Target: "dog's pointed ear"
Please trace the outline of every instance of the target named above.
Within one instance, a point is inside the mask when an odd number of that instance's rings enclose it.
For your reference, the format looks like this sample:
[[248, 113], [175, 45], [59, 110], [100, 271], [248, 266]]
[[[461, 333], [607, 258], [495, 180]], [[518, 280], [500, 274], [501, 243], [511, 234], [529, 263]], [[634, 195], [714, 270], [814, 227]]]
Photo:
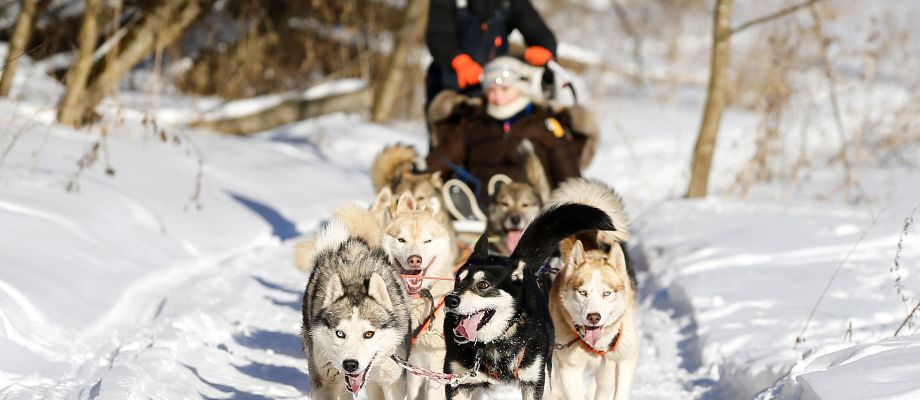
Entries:
[[381, 225], [386, 226], [392, 218], [391, 209], [393, 205], [393, 195], [392, 191], [389, 187], [385, 187], [379, 191], [375, 200], [370, 209], [373, 213], [381, 218]]
[[490, 179], [487, 186], [487, 192], [490, 197], [494, 196], [503, 184], [508, 184], [514, 181], [508, 176], [504, 174], [494, 174]]
[[416, 210], [416, 202], [412, 195], [408, 192], [403, 192], [399, 197], [397, 201], [396, 210], [397, 215], [404, 212]]
[[622, 247], [622, 243], [617, 242], [612, 245], [608, 254], [608, 258], [610, 262], [614, 265], [616, 269], [625, 274], [627, 270], [625, 255], [624, 251]]
[[512, 276], [512, 281], [519, 281], [523, 279], [524, 274], [526, 267], [526, 263], [523, 261], [518, 261], [517, 267], [515, 269], [512, 273], [511, 278]]
[[435, 171], [431, 176], [431, 181], [433, 185], [437, 188], [439, 188], [443, 187], [444, 182], [443, 180], [441, 171]]
[[375, 273], [372, 274], [367, 283], [367, 292], [369, 297], [370, 297], [382, 305], [386, 310], [393, 310], [393, 303], [387, 289], [385, 282], [379, 274]]
[[437, 215], [441, 208], [441, 204], [440, 200], [436, 197], [429, 198], [429, 204], [423, 207], [423, 210], [431, 214], [432, 216]]
[[489, 250], [489, 246], [488, 237], [485, 233], [479, 239], [476, 244], [472, 253], [469, 258], [472, 259], [483, 259], [487, 258]]
[[559, 252], [559, 258], [561, 262], [565, 265], [569, 260], [571, 253], [572, 249], [577, 239], [571, 236], [560, 241], [558, 246]]
[[572, 266], [577, 268], [578, 266], [582, 265], [585, 259], [585, 252], [583, 244], [580, 240], [576, 240], [572, 247], [568, 261], [568, 264]]
[[388, 209], [391, 204], [393, 196], [392, 190], [388, 187], [385, 187], [378, 192], [375, 200], [370, 209], [373, 211], [383, 210]]
[[334, 274], [331, 278], [326, 289], [321, 308], [325, 308], [331, 305], [336, 300], [344, 295], [344, 291], [342, 283], [340, 278], [338, 274]]

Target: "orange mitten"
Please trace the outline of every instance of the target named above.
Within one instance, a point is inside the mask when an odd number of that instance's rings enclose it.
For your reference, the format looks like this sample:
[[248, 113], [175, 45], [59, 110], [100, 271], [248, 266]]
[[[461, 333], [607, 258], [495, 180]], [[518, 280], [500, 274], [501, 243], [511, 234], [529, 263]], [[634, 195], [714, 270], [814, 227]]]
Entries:
[[460, 54], [453, 58], [451, 64], [457, 74], [459, 88], [464, 89], [469, 86], [473, 86], [479, 83], [483, 72], [483, 68], [467, 54]]
[[547, 49], [543, 47], [539, 46], [532, 46], [527, 48], [523, 55], [524, 60], [530, 64], [536, 66], [544, 66], [548, 62], [553, 59], [552, 53]]

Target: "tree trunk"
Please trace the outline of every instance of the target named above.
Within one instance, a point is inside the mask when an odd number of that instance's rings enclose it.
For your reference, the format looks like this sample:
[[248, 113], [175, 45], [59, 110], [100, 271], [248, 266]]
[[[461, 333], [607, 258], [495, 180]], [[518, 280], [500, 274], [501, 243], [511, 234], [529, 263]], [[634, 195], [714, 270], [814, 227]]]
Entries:
[[276, 106], [249, 115], [213, 121], [198, 121], [189, 125], [193, 127], [212, 130], [237, 135], [247, 135], [278, 127], [290, 123], [334, 112], [353, 112], [366, 111], [371, 101], [371, 93], [369, 89], [362, 89], [357, 91], [339, 94], [317, 99], [293, 99], [287, 100]]
[[162, 2], [155, 8], [145, 13], [141, 20], [130, 29], [120, 44], [112, 48], [119, 53], [114, 57], [103, 57], [95, 61], [92, 67], [83, 100], [77, 103], [77, 113], [81, 122], [95, 107], [118, 83], [127, 72], [152, 52], [162, 50], [176, 40], [195, 19], [210, 8], [212, 0], [167, 0]]
[[405, 81], [405, 74], [407, 67], [408, 52], [419, 43], [426, 27], [428, 0], [409, 0], [406, 6], [402, 24], [396, 32], [395, 44], [389, 58], [389, 64], [383, 78], [376, 87], [372, 112], [372, 120], [376, 122], [382, 122], [390, 119], [399, 90]]
[[24, 54], [31, 38], [38, 15], [50, 4], [50, 0], [22, 0], [21, 10], [16, 22], [11, 40], [0, 80], [0, 96], [8, 96], [12, 86], [13, 80], [18, 63], [18, 58]]
[[85, 6], [83, 19], [79, 37], [79, 51], [77, 57], [72, 66], [67, 78], [67, 86], [65, 95], [59, 106], [58, 121], [63, 124], [74, 126], [80, 125], [85, 107], [84, 96], [86, 85], [92, 65], [93, 57], [99, 32], [99, 28], [97, 19], [101, 6], [101, 0], [85, 0]]
[[706, 196], [714, 149], [721, 120], [725, 105], [725, 89], [730, 59], [731, 16], [732, 12], [733, 0], [716, 0], [716, 7], [714, 13], [713, 40], [708, 91], [703, 118], [695, 147], [687, 196], [693, 198]]

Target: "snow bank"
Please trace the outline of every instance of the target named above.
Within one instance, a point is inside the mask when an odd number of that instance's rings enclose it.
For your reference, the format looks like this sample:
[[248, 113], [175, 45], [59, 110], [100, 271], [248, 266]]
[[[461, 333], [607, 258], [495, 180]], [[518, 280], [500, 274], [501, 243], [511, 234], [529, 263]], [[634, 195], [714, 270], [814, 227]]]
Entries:
[[[694, 350], [699, 367], [714, 366], [718, 369], [717, 393], [723, 398], [750, 398], [783, 376], [803, 353], [819, 345], [839, 342], [847, 335], [855, 341], [874, 340], [891, 335], [906, 315], [905, 306], [893, 287], [894, 277], [890, 274], [904, 217], [911, 211], [908, 202], [896, 203], [873, 224], [874, 217], [870, 210], [822, 204], [799, 204], [711, 199], [703, 201], [682, 201], [669, 203], [648, 215], [639, 234], [653, 274], [671, 302], [691, 315], [695, 326]], [[903, 265], [916, 264], [920, 259], [916, 244], [902, 253]], [[809, 313], [841, 263], [842, 267], [809, 323]], [[906, 276], [903, 284], [909, 290], [920, 286], [920, 276]], [[805, 341], [796, 346], [796, 339], [804, 332]], [[887, 382], [897, 383], [898, 377], [893, 376]], [[912, 359], [908, 354], [902, 363]]]
[[842, 344], [822, 346], [807, 354], [804, 359], [795, 364], [788, 375], [769, 391], [757, 398], [762, 400], [771, 399], [823, 399], [852, 400], [876, 398], [893, 399], [913, 399], [920, 398], [920, 382], [917, 378], [920, 374], [920, 336], [909, 336], [870, 341], [858, 344]]

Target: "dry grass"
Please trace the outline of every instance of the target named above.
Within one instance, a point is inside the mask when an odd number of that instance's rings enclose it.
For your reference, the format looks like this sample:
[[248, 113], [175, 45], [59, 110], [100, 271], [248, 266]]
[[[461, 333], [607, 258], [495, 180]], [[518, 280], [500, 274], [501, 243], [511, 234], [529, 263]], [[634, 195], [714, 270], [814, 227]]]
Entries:
[[[745, 195], [754, 184], [782, 178], [797, 182], [817, 169], [840, 168], [843, 178], [830, 196], [850, 201], [867, 197], [854, 171], [866, 167], [881, 166], [893, 162], [912, 167], [920, 166], [915, 156], [920, 140], [920, 98], [916, 90], [903, 90], [910, 87], [916, 88], [920, 82], [915, 75], [903, 74], [892, 77], [890, 71], [904, 71], [905, 44], [918, 34], [888, 21], [873, 20], [867, 29], [855, 36], [861, 40], [839, 38], [841, 11], [830, 1], [780, 21], [771, 22], [760, 28], [762, 40], [751, 41], [747, 48], [735, 49], [736, 58], [729, 97], [730, 104], [759, 113], [762, 117], [756, 129], [752, 156], [736, 176], [735, 193]], [[889, 93], [892, 86], [910, 93], [909, 98], [896, 101], [897, 93]], [[881, 71], [886, 71], [886, 79], [880, 79]], [[880, 95], [887, 101], [876, 101]], [[836, 23], [835, 30], [827, 27]]]

